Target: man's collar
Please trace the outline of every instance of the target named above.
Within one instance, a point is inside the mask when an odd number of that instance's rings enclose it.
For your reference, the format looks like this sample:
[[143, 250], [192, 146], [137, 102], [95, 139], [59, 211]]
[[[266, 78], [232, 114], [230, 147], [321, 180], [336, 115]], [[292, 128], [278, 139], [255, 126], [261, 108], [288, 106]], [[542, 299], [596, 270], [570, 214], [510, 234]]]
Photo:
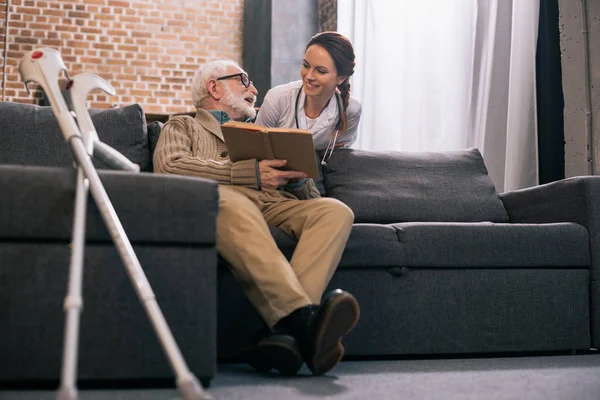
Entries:
[[221, 124], [231, 121], [231, 118], [227, 112], [220, 110], [206, 110]]
[[[230, 116], [227, 112], [220, 110], [205, 110], [208, 111], [221, 125], [232, 120]], [[255, 120], [251, 118], [243, 122], [252, 122]]]

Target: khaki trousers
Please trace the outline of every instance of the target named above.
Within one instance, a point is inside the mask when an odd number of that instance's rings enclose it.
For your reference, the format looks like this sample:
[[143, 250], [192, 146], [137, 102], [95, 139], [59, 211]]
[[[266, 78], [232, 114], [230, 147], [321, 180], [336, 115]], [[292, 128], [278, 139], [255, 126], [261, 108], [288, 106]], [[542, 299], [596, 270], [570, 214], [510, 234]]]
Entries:
[[[241, 284], [246, 295], [270, 327], [299, 307], [320, 303], [322, 295], [338, 264], [350, 233], [354, 218], [352, 211], [338, 200], [327, 198], [300, 200], [288, 193], [269, 189], [260, 191], [243, 187], [219, 185], [219, 214], [217, 220], [217, 247], [222, 257], [231, 264], [233, 274]], [[299, 240], [289, 263], [277, 246], [267, 226], [278, 227]]]

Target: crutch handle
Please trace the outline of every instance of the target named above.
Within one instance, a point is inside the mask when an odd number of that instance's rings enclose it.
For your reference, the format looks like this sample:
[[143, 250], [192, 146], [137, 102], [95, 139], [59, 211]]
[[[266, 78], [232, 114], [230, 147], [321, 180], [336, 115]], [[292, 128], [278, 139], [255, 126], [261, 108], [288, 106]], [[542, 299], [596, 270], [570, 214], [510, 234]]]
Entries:
[[139, 165], [132, 162], [122, 154], [110, 146], [96, 139], [93, 143], [93, 156], [111, 168], [133, 172], [140, 172], [140, 168]]
[[70, 101], [71, 109], [75, 112], [82, 137], [88, 154], [92, 155], [94, 148], [94, 141], [99, 140], [97, 133], [87, 107], [87, 98], [90, 92], [96, 89], [99, 89], [110, 95], [115, 95], [115, 89], [105, 80], [96, 74], [84, 72], [71, 78], [66, 87], [70, 95], [69, 97]]
[[80, 135], [79, 129], [73, 118], [61, 93], [58, 83], [58, 76], [62, 70], [68, 78], [66, 67], [60, 53], [56, 49], [46, 47], [30, 51], [19, 61], [19, 71], [27, 89], [29, 92], [28, 82], [35, 82], [40, 85], [52, 106], [65, 140], [69, 141], [71, 137]]

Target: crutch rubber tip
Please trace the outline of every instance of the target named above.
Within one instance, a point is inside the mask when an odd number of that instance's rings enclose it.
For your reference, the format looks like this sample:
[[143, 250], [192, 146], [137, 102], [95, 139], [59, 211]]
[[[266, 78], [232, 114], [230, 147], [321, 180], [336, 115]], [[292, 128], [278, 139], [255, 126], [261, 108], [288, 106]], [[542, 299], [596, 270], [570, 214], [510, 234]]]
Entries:
[[65, 387], [66, 388], [60, 388], [58, 392], [57, 391], [57, 395], [56, 399], [59, 400], [77, 400], [79, 399], [77, 390], [78, 389]]
[[177, 386], [182, 399], [185, 400], [214, 400], [214, 397], [213, 397], [202, 389], [202, 387], [194, 375], [191, 375], [187, 377], [177, 381]]

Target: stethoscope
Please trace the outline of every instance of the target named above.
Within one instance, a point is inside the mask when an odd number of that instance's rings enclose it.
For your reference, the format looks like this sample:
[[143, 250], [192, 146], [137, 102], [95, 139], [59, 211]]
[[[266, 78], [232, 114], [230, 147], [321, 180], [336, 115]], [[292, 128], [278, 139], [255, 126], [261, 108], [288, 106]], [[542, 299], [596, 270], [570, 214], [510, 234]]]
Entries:
[[[338, 120], [335, 127], [334, 131], [331, 137], [321, 161], [321, 165], [327, 165], [327, 160], [330, 158], [336, 143], [339, 131], [342, 125], [342, 108], [341, 104], [340, 95], [336, 92], [335, 92], [338, 114]], [[295, 104], [295, 124], [297, 129], [299, 129], [298, 114], [298, 107], [299, 101], [303, 86], [301, 86], [296, 97]]]
[[[342, 122], [342, 108], [341, 103], [340, 96], [336, 91], [335, 94], [338, 112], [338, 120], [335, 127], [335, 131], [337, 132], [341, 128]], [[294, 110], [295, 108], [295, 124], [297, 129], [299, 129], [298, 114], [298, 107], [300, 96], [302, 92], [303, 86], [301, 86], [296, 97]]]

